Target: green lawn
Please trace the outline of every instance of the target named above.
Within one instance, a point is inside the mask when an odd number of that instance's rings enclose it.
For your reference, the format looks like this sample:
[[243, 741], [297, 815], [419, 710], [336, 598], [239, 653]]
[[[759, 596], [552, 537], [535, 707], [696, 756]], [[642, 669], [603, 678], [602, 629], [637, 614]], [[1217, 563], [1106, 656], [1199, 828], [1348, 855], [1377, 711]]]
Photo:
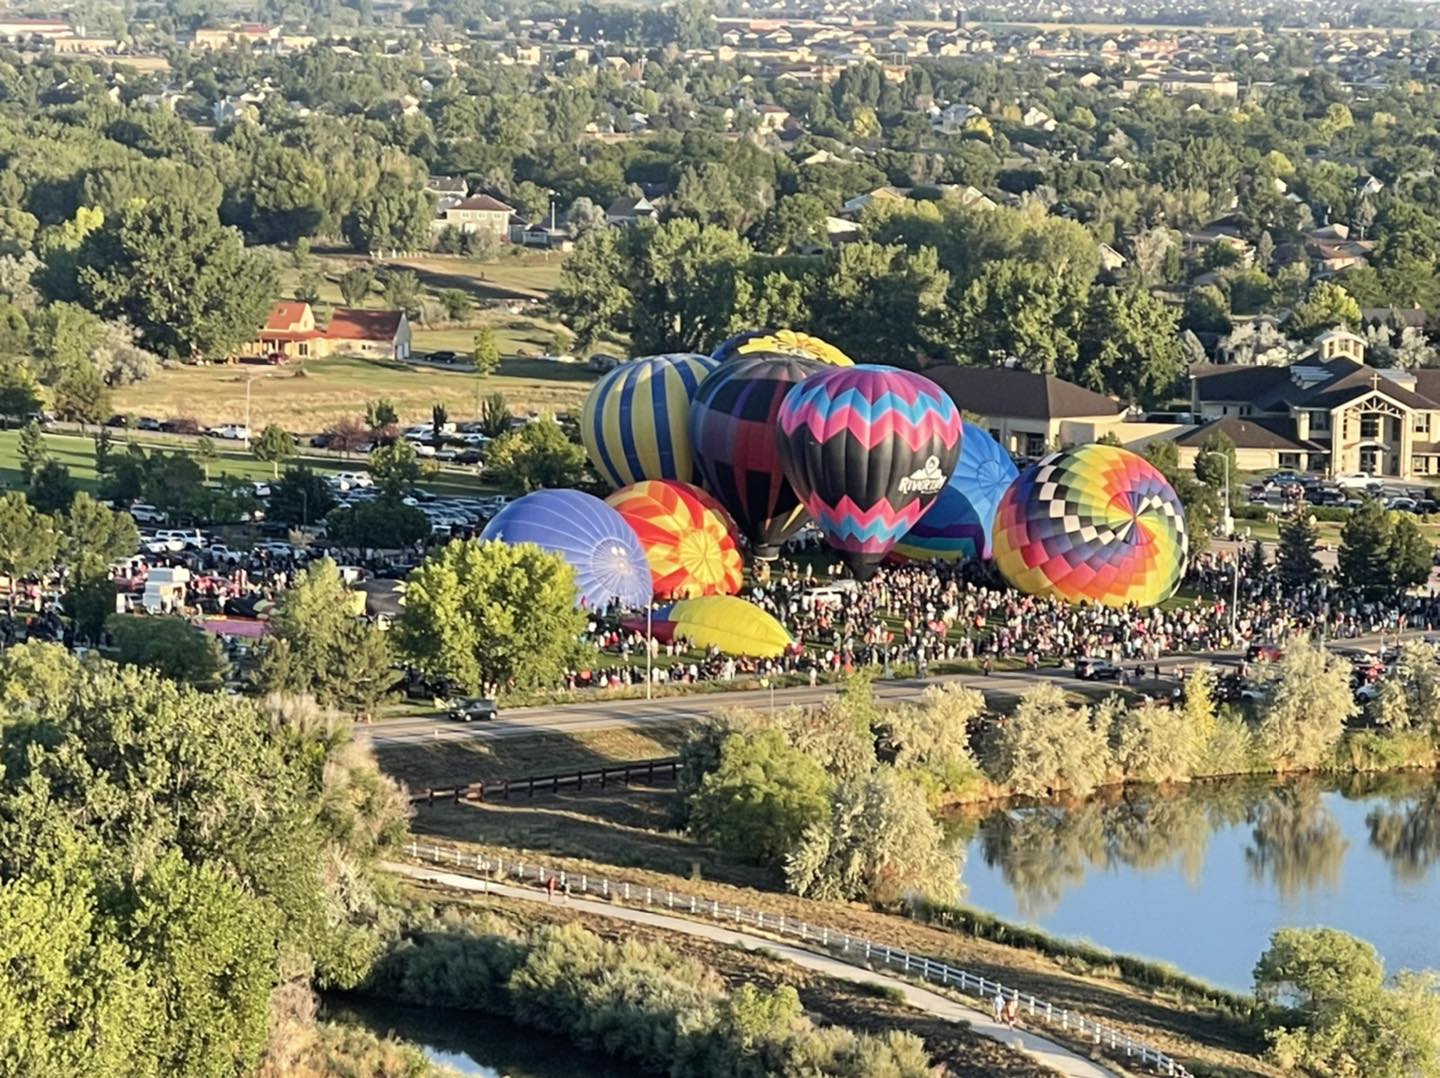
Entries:
[[[94, 441], [90, 436], [47, 434], [44, 439], [46, 449], [53, 459], [66, 466], [80, 488], [93, 491], [97, 484], [94, 462]], [[230, 475], [253, 480], [272, 478], [272, 465], [258, 460], [234, 443], [216, 442], [220, 459], [211, 465], [211, 476]], [[473, 472], [460, 468], [444, 468], [422, 485], [438, 494], [467, 495], [494, 493], [494, 488], [485, 486]], [[0, 484], [7, 488], [20, 486], [18, 451], [19, 431], [0, 431]], [[193, 443], [170, 443], [147, 437], [144, 432], [112, 431], [115, 452], [123, 452], [129, 442], [170, 451], [193, 451]], [[323, 474], [343, 471], [365, 470], [365, 457], [358, 457], [347, 461], [332, 457], [297, 456], [288, 463], [302, 463]]]

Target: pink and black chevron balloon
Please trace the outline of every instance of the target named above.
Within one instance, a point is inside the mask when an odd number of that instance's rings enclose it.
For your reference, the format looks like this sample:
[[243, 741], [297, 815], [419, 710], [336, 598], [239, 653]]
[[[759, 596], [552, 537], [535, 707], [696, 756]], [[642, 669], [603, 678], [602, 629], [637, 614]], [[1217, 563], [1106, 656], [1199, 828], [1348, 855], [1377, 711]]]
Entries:
[[829, 544], [843, 555], [852, 572], [863, 580], [936, 500], [956, 465], [964, 431], [959, 411], [948, 395], [926, 377], [886, 366], [860, 365], [829, 370], [809, 376], [786, 396], [778, 416], [780, 454], [787, 477]]

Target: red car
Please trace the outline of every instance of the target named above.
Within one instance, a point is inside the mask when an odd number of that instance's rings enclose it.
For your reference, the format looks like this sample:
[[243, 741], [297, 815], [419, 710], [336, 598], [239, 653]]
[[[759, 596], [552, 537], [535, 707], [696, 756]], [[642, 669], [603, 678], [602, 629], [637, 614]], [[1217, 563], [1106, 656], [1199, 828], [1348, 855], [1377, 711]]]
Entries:
[[1283, 656], [1283, 651], [1278, 645], [1266, 643], [1251, 644], [1247, 650], [1246, 657], [1248, 661], [1257, 661], [1275, 662], [1280, 660]]

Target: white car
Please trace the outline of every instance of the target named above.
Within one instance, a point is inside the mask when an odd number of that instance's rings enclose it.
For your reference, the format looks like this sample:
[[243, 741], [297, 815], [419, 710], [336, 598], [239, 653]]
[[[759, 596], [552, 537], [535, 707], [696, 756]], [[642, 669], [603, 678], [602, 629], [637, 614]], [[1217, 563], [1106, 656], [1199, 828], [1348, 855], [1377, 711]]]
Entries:
[[203, 549], [207, 544], [207, 539], [196, 529], [161, 529], [156, 532], [156, 539], [169, 542], [174, 550], [178, 551], [188, 549], [198, 550]]
[[210, 433], [216, 437], [228, 440], [249, 441], [251, 437], [251, 431], [247, 426], [235, 424], [228, 424], [211, 429]]
[[205, 558], [212, 563], [238, 564], [244, 560], [245, 556], [243, 552], [234, 550], [223, 544], [218, 543], [209, 545], [205, 550]]
[[165, 522], [165, 515], [153, 506], [146, 503], [137, 502], [125, 509], [138, 524], [157, 524]]
[[434, 458], [437, 454], [436, 448], [432, 445], [426, 442], [412, 442], [411, 446], [416, 456], [422, 458]]
[[1379, 477], [1363, 472], [1340, 474], [1333, 479], [1333, 483], [1344, 490], [1365, 490], [1384, 487], [1383, 480]]
[[342, 491], [348, 491], [354, 488], [367, 488], [373, 486], [373, 480], [368, 473], [360, 472], [338, 472], [328, 478], [330, 483]]

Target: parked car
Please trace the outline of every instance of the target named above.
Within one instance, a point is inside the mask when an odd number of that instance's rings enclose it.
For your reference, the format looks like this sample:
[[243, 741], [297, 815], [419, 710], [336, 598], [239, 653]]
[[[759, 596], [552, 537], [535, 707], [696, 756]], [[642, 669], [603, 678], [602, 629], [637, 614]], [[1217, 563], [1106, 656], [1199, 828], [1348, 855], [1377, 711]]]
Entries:
[[199, 550], [204, 548], [207, 544], [207, 538], [196, 529], [161, 529], [156, 532], [156, 538], [180, 544], [171, 548], [178, 550], [188, 549]]
[[483, 698], [467, 698], [454, 703], [448, 710], [448, 717], [454, 721], [469, 722], [478, 720], [483, 721], [495, 721], [498, 717], [498, 709], [494, 700]]
[[1336, 476], [1333, 481], [1336, 485], [1345, 490], [1350, 491], [1378, 489], [1383, 488], [1383, 480], [1379, 477], [1363, 472], [1356, 472], [1352, 473], [1346, 473]]
[[1283, 651], [1278, 645], [1267, 643], [1254, 643], [1248, 647], [1246, 654], [1247, 661], [1261, 661], [1272, 662], [1279, 661], [1283, 656]]
[[433, 363], [452, 364], [456, 363], [460, 361], [460, 356], [454, 350], [438, 350], [430, 353], [425, 357], [428, 361]]
[[142, 431], [158, 432], [162, 429], [160, 420], [154, 417], [140, 416], [135, 421], [135, 428]]
[[1402, 496], [1398, 496], [1389, 499], [1386, 504], [1387, 509], [1395, 511], [1400, 511], [1413, 513], [1418, 511], [1420, 505], [1415, 499]]
[[128, 507], [127, 511], [138, 524], [154, 524], [165, 523], [165, 515], [149, 503], [137, 502]]
[[250, 429], [246, 426], [237, 424], [227, 424], [211, 429], [210, 433], [216, 437], [227, 440], [249, 441], [251, 437]]
[[1104, 659], [1092, 657], [1082, 657], [1075, 662], [1074, 675], [1081, 680], [1119, 680], [1122, 671], [1119, 666]]
[[1271, 475], [1266, 479], [1267, 485], [1278, 487], [1299, 486], [1304, 478], [1299, 473], [1292, 471], [1281, 471]]
[[346, 471], [336, 473], [328, 478], [330, 482], [342, 491], [348, 491], [354, 488], [368, 488], [374, 486], [372, 477], [368, 473], [360, 472]]

